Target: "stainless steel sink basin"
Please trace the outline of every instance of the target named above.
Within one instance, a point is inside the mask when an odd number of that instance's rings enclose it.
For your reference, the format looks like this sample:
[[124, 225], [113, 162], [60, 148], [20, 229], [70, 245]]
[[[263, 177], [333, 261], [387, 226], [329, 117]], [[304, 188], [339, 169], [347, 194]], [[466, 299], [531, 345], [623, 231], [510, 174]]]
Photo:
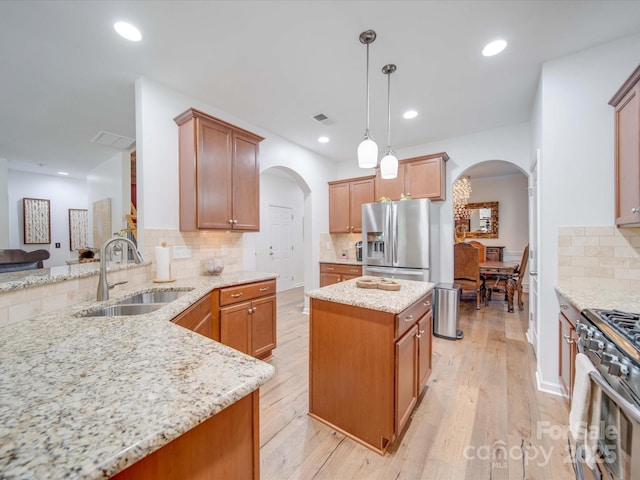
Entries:
[[153, 312], [172, 302], [187, 293], [193, 289], [184, 289], [186, 290], [160, 291], [143, 292], [123, 299], [113, 305], [100, 307], [89, 311], [80, 316], [84, 317], [114, 316], [137, 315]]
[[123, 299], [116, 303], [115, 305], [126, 305], [149, 304], [155, 304], [159, 303], [164, 304], [172, 302], [188, 292], [189, 291], [184, 290], [180, 291], [156, 291], [140, 293]]
[[149, 304], [114, 305], [110, 306], [102, 307], [98, 309], [89, 311], [81, 316], [83, 317], [115, 316], [134, 315], [138, 315], [152, 312], [163, 307], [167, 303], [153, 303]]

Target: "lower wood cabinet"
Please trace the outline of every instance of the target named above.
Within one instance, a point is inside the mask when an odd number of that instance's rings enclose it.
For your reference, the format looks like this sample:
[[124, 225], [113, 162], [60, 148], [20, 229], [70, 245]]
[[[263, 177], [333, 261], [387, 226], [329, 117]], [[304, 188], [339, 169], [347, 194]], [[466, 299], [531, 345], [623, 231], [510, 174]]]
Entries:
[[561, 384], [569, 401], [571, 401], [572, 397], [575, 374], [575, 360], [577, 353], [577, 347], [576, 343], [578, 338], [575, 328], [577, 321], [580, 317], [580, 312], [569, 302], [562, 295], [558, 295], [560, 310], [558, 317], [559, 345], [559, 357], [558, 372]]
[[276, 346], [276, 283], [274, 279], [268, 281], [223, 288], [219, 290], [219, 340], [223, 343], [238, 350], [261, 359], [269, 357]]
[[341, 432], [376, 452], [384, 454], [406, 425], [429, 376], [431, 369], [431, 337], [432, 329], [431, 292], [397, 315], [379, 311], [312, 298], [310, 324], [310, 366], [309, 415]]
[[320, 263], [320, 287], [326, 286], [362, 276], [362, 266], [358, 265], [352, 265], [332, 263]]
[[260, 476], [259, 390], [256, 390], [202, 423], [198, 425], [151, 454], [111, 478], [118, 480], [220, 479], [239, 480], [253, 479], [258, 480]]
[[207, 294], [186, 310], [174, 318], [172, 321], [179, 325], [209, 338], [214, 338], [213, 327], [213, 321], [212, 302], [211, 300], [212, 294]]

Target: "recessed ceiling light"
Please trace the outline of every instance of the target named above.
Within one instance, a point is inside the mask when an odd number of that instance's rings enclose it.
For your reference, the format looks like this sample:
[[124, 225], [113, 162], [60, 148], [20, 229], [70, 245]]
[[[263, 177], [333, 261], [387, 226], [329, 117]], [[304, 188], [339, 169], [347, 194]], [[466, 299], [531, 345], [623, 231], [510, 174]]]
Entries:
[[321, 143], [327, 143], [329, 142], [329, 138], [325, 136], [322, 136], [318, 138], [318, 142]]
[[141, 32], [134, 26], [128, 23], [124, 22], [117, 22], [113, 25], [116, 32], [126, 39], [132, 41], [140, 41], [142, 38]]
[[70, 174], [68, 172], [58, 171], [60, 172], [57, 172], [59, 175], [66, 176]]
[[482, 53], [485, 56], [492, 56], [496, 55], [501, 52], [505, 49], [507, 45], [506, 41], [500, 39], [493, 41], [488, 44], [483, 48]]
[[418, 113], [417, 111], [413, 110], [407, 110], [403, 115], [404, 118], [407, 119], [411, 119], [417, 117]]

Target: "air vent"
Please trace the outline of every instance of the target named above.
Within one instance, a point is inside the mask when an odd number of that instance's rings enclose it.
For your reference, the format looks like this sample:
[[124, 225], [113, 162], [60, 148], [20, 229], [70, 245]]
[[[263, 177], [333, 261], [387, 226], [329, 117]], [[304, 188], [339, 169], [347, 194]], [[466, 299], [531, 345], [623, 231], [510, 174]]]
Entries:
[[90, 142], [95, 143], [120, 150], [128, 150], [135, 145], [135, 139], [103, 131], [100, 131]]
[[330, 125], [334, 123], [328, 116], [322, 113], [318, 113], [318, 114], [312, 116], [313, 119], [325, 125]]

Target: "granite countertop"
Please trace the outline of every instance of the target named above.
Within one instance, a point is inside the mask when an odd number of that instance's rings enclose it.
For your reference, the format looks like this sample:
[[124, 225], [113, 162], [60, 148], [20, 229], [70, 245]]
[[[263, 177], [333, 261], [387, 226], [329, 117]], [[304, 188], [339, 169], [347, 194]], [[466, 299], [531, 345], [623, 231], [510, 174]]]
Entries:
[[590, 288], [570, 287], [556, 286], [556, 291], [561, 294], [574, 306], [579, 310], [588, 309], [614, 309], [635, 313], [640, 313], [640, 292], [628, 290], [608, 290], [600, 288]]
[[[396, 314], [400, 313], [434, 288], [435, 284], [428, 282], [395, 279], [401, 286], [400, 290], [392, 291], [376, 289], [358, 288], [356, 284], [356, 278], [310, 291], [305, 294], [310, 298], [323, 300], [355, 306], [373, 310]], [[378, 278], [376, 277], [358, 277], [362, 278]]]
[[[156, 450], [261, 386], [274, 376], [275, 370], [272, 366], [170, 322], [173, 317], [215, 288], [276, 278], [273, 274], [246, 272], [211, 277], [200, 277], [163, 284], [148, 283], [134, 288], [119, 290], [108, 302], [86, 302], [0, 328], [0, 478], [108, 478]], [[122, 297], [145, 291], [192, 289], [175, 301], [152, 313], [133, 316], [80, 318], [79, 315], [99, 305], [116, 303]]]
[[354, 258], [349, 258], [345, 259], [338, 259], [334, 261], [321, 261], [318, 263], [323, 264], [331, 264], [346, 265], [363, 266], [363, 262], [359, 261]]

